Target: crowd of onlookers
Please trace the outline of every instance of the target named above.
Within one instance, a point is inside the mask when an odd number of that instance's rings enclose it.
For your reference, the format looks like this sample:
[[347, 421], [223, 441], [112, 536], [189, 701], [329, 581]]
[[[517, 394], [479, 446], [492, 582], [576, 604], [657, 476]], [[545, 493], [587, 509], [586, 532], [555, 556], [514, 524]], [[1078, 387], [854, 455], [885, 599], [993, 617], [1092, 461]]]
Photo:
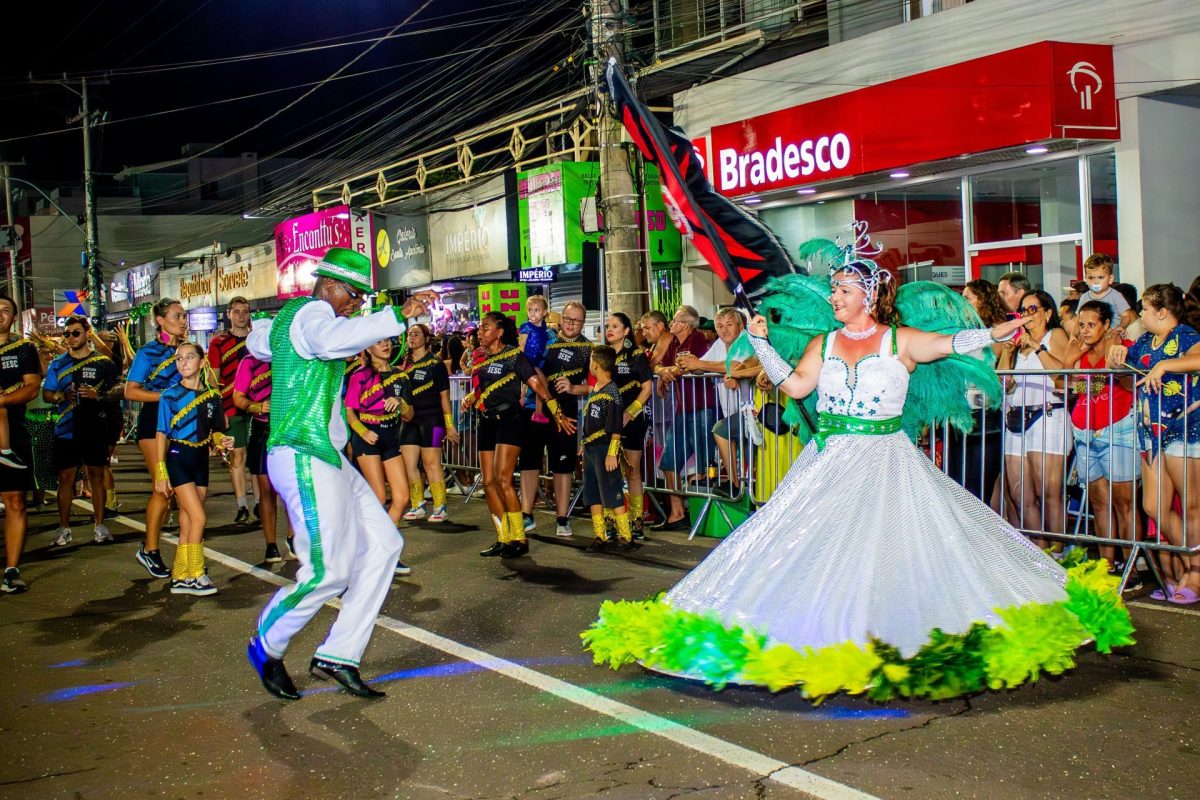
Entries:
[[[773, 416], [780, 407], [755, 358], [732, 360], [727, 355], [747, 324], [742, 311], [721, 307], [710, 320], [682, 305], [669, 317], [655, 310], [634, 321], [619, 311], [604, 319], [594, 342], [582, 334], [588, 311], [577, 301], [551, 311], [543, 296], [531, 296], [520, 330], [488, 324], [440, 335], [416, 323], [402, 340], [378, 342], [347, 367], [345, 393], [353, 459], [395, 520], [445, 521], [447, 482], [469, 485], [485, 447], [475, 434], [490, 414], [521, 430], [489, 434], [488, 466], [521, 475], [512, 503], [520, 509], [519, 523], [497, 522], [510, 546], [514, 528], [535, 529], [534, 506], [545, 496], [556, 515], [555, 534], [572, 536], [569, 503], [581, 469], [586, 471], [586, 435], [560, 423], [566, 417], [583, 423], [611, 382], [618, 414], [611, 435], [597, 429], [592, 438], [611, 445], [593, 468], [620, 476], [622, 531], [616, 529], [611, 496], [604, 498], [605, 528], [596, 538], [614, 541], [627, 525], [635, 546], [647, 521], [666, 531], [690, 528], [688, 495], [765, 501], [811, 431], [785, 429]], [[1128, 542], [1153, 536], [1176, 545], [1200, 541], [1200, 349], [1200, 277], [1185, 291], [1168, 283], [1137, 290], [1115, 281], [1112, 259], [1098, 253], [1084, 262], [1084, 279], [1064, 288], [1061, 302], [1017, 272], [969, 282], [962, 292], [988, 327], [1019, 315], [1026, 322], [1016, 338], [992, 346], [1005, 394], [999, 408], [971, 392], [978, 422], [970, 433], [931, 431], [930, 450], [953, 478], [1046, 546], [1060, 549], [1062, 540], [1037, 535], [1084, 532]], [[6, 532], [23, 525], [25, 489], [40, 503], [45, 490], [57, 487], [60, 522], [55, 545], [71, 542], [68, 514], [75, 492], [90, 493], [95, 507], [93, 541], [111, 541], [103, 517], [118, 507], [109, 463], [126, 423], [125, 402], [143, 394], [155, 376], [127, 370], [138, 362], [123, 330], [97, 333], [82, 317], [68, 320], [62, 336], [19, 339], [9, 332], [15, 307], [0, 297], [0, 375], [7, 388], [0, 410], [0, 492], [7, 510]], [[231, 424], [228, 453], [241, 524], [273, 494], [262, 462], [270, 395], [263, 365], [225, 363], [249, 331], [249, 305], [239, 297], [228, 308], [230, 329], [216, 338], [207, 353], [228, 419], [246, 417], [246, 430]], [[513, 408], [482, 402], [480, 368], [518, 351], [536, 378], [514, 362]], [[1170, 584], [1167, 599], [1181, 603], [1200, 600], [1200, 558], [1163, 558]], [[10, 534], [6, 590], [20, 590], [18, 537]], [[174, 341], [187, 333], [171, 329], [174, 304], [155, 312], [159, 338]], [[267, 561], [280, 560], [272, 502], [268, 512]], [[154, 575], [167, 571], [156, 551], [143, 549], [138, 558]], [[1125, 550], [1103, 546], [1100, 553], [1121, 569]], [[29, 439], [30, 463], [23, 463], [8, 437], [19, 445]], [[258, 482], [256, 504], [245, 476], [246, 466]], [[138, 425], [139, 444], [159, 431]], [[495, 480], [483, 479], [485, 490], [502, 491]]]

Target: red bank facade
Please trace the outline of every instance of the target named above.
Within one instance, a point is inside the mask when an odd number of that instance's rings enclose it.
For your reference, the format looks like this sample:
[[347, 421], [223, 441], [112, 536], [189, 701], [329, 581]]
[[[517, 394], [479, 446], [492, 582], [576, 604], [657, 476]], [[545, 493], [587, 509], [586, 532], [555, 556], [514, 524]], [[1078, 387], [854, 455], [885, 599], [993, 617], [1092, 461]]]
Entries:
[[[1167, 267], [1153, 258], [1154, 203], [1177, 194], [1176, 213], [1185, 213], [1195, 191], [1200, 142], [1188, 127], [1200, 123], [1200, 103], [1163, 98], [1168, 110], [1149, 120], [1157, 132], [1148, 137], [1146, 107], [1136, 106], [1138, 80], [1121, 80], [1119, 50], [1109, 43], [1039, 40], [881, 82], [855, 79], [872, 68], [860, 55], [873, 47], [868, 36], [725, 79], [676, 96], [677, 121], [693, 138], [715, 190], [752, 208], [780, 237], [794, 256], [801, 241], [818, 236], [834, 238], [854, 219], [869, 222], [871, 239], [883, 242], [882, 264], [903, 280], [932, 279], [958, 288], [979, 276], [993, 281], [1009, 270], [1021, 271], [1056, 297], [1079, 275], [1084, 256], [1103, 251], [1118, 259], [1121, 278], [1141, 287], [1161, 279], [1187, 283], [1199, 270], [1194, 254], [1187, 266]], [[1176, 185], [1147, 186], [1146, 163], [1174, 158]], [[790, 85], [803, 97], [818, 82], [827, 96], [786, 106]], [[837, 75], [837, 49], [857, 45], [856, 63]], [[708, 301], [702, 280], [693, 279], [692, 300]], [[1118, 180], [1118, 159], [1130, 166], [1128, 188]], [[1147, 152], [1151, 139], [1167, 141], [1167, 153]], [[895, 29], [878, 33], [902, 51]], [[929, 40], [928, 31], [914, 31], [915, 47]], [[1175, 236], [1197, 238], [1192, 225]], [[1188, 248], [1187, 241], [1174, 241], [1171, 247]], [[1171, 181], [1169, 168], [1156, 179]], [[718, 286], [710, 299], [722, 302]]]

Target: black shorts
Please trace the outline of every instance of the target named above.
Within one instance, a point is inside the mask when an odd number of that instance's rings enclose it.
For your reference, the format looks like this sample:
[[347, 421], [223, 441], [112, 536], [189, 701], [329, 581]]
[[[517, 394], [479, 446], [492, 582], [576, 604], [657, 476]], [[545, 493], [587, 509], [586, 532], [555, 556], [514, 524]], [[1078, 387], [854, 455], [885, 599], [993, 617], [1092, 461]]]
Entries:
[[543, 470], [543, 450], [547, 454], [549, 471], [553, 474], [575, 474], [578, 464], [578, 440], [576, 434], [566, 434], [558, 430], [557, 425], [552, 421], [544, 423], [532, 422], [532, 409], [523, 409], [522, 420], [525, 431], [524, 440], [518, 462], [518, 470]]
[[159, 403], [155, 401], [153, 402], [143, 402], [139, 411], [137, 422], [136, 437], [138, 441], [149, 439], [155, 439], [157, 433], [158, 413]]
[[382, 461], [387, 461], [400, 456], [399, 426], [376, 426], [366, 425], [367, 430], [378, 434], [378, 439], [374, 444], [370, 444], [356, 433], [352, 433], [352, 446], [355, 457], [370, 456], [380, 457]]
[[34, 465], [31, 440], [23, 419], [17, 420], [10, 418], [9, 427], [10, 447], [19, 458], [27, 465], [27, 469], [17, 469], [6, 466], [0, 464], [0, 493], [15, 492], [23, 492], [34, 489]]
[[267, 464], [267, 443], [270, 431], [269, 420], [260, 421], [252, 418], [249, 424], [249, 434], [247, 446], [247, 467], [252, 475], [268, 475]]
[[498, 445], [502, 444], [523, 447], [524, 429], [520, 412], [516, 411], [509, 411], [494, 417], [481, 415], [478, 422], [477, 451], [482, 452], [494, 451]]
[[440, 420], [414, 420], [403, 423], [400, 434], [400, 446], [418, 446], [422, 448], [440, 448], [446, 432], [444, 422]]
[[207, 487], [209, 483], [209, 446], [195, 447], [170, 441], [165, 461], [171, 486], [175, 488], [192, 482], [199, 487]]
[[622, 431], [621, 440], [623, 449], [634, 451], [641, 451], [645, 449], [648, 426], [648, 421], [644, 413], [629, 422]]
[[607, 454], [607, 443], [601, 442], [586, 445], [584, 450], [583, 487], [582, 497], [584, 505], [589, 507], [599, 505], [607, 509], [624, 508], [623, 487], [623, 477], [619, 467], [611, 472], [604, 467]]
[[124, 426], [123, 410], [120, 404], [110, 404], [105, 411], [105, 442], [110, 448], [116, 445], [120, 439]]
[[[109, 446], [103, 435], [92, 434], [73, 438], [54, 438], [52, 446], [52, 464], [55, 471], [73, 470], [79, 466], [90, 467], [106, 467], [110, 464]], [[97, 433], [103, 434], [104, 430]]]

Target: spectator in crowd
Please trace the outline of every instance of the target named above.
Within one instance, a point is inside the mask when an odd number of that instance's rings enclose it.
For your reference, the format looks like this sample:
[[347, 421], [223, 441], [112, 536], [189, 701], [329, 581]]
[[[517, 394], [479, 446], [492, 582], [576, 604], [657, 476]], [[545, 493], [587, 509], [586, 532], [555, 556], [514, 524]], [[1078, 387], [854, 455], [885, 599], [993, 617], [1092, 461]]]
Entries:
[[[556, 509], [556, 536], [571, 537], [568, 514], [571, 496], [571, 484], [578, 466], [578, 440], [574, 433], [561, 430], [550, 420], [540, 421], [535, 406], [535, 394], [531, 391], [525, 395], [524, 417], [526, 434], [518, 463], [520, 472], [522, 517], [526, 533], [534, 529], [535, 522], [532, 512], [536, 500], [544, 453], [548, 455], [549, 470], [553, 476], [553, 490]], [[580, 398], [588, 394], [588, 366], [593, 343], [581, 334], [586, 317], [586, 308], [580, 303], [571, 301], [564, 306], [560, 316], [561, 336], [546, 346], [541, 367], [546, 385], [567, 419], [575, 420], [578, 416]]]
[[662, 312], [654, 310], [644, 315], [639, 322], [639, 327], [642, 335], [643, 345], [647, 350], [647, 356], [652, 367], [657, 367], [663, 363], [664, 356], [671, 339], [668, 330], [670, 323]]
[[1027, 277], [1022, 273], [1013, 271], [1005, 274], [999, 279], [997, 288], [998, 294], [1009, 314], [1018, 313], [1021, 299], [1025, 293], [1032, 291], [1032, 285]]
[[712, 444], [711, 433], [715, 420], [716, 397], [711, 381], [679, 380], [684, 373], [680, 359], [692, 354], [708, 352], [708, 343], [697, 329], [700, 317], [695, 308], [683, 304], [676, 312], [671, 322], [670, 334], [661, 362], [654, 369], [659, 379], [658, 394], [668, 399], [664, 406], [667, 429], [659, 468], [663, 472], [666, 488], [673, 493], [668, 495], [670, 507], [667, 518], [655, 528], [659, 530], [687, 530], [688, 524], [682, 499], [675, 492], [682, 488], [682, 474], [688, 462], [693, 458], [697, 470], [704, 472], [712, 461]]
[[[969, 302], [979, 315], [985, 326], [990, 327], [1005, 321], [1009, 318], [1009, 314], [995, 286], [985, 279], [976, 279], [969, 282], [962, 291], [963, 297]], [[998, 343], [992, 347], [994, 355], [999, 356], [1003, 345]]]
[[636, 346], [632, 340], [633, 330], [628, 316], [617, 311], [609, 317], [605, 325], [605, 340], [614, 350], [614, 378], [621, 396], [623, 426], [621, 439], [626, 467], [625, 475], [628, 492], [628, 502], [633, 540], [643, 539], [644, 489], [642, 467], [648, 429], [649, 405], [654, 386], [650, 365], [644, 350]]
[[726, 364], [729, 348], [741, 334], [745, 326], [744, 316], [733, 307], [719, 309], [715, 319], [715, 327], [718, 338], [700, 358], [694, 354], [680, 356], [680, 367], [689, 372], [705, 372], [723, 374], [723, 378], [713, 379], [722, 418], [713, 426], [712, 433], [719, 457], [728, 477], [728, 483], [718, 486], [732, 496], [739, 493], [745, 466], [749, 456], [743, 424], [742, 406], [753, 403], [753, 380], [762, 372], [756, 357]]
[[60, 525], [53, 545], [61, 547], [73, 541], [68, 519], [74, 496], [76, 470], [83, 466], [91, 486], [95, 527], [93, 541], [97, 544], [111, 543], [114, 538], [103, 523], [105, 506], [105, 470], [109, 465], [108, 424], [106, 414], [112, 406], [104, 399], [120, 377], [112, 360], [94, 351], [89, 339], [90, 323], [83, 316], [70, 316], [64, 327], [68, 350], [50, 363], [43, 387], [44, 400], [55, 404], [58, 417], [54, 430], [53, 465], [58, 477], [58, 508]]
[[1120, 293], [1136, 315], [1131, 323], [1125, 327], [1124, 337], [1134, 342], [1146, 331], [1140, 319], [1141, 305], [1136, 287], [1131, 284], [1118, 282], [1113, 284], [1113, 289]]
[[[1137, 448], [1133, 409], [1133, 377], [1097, 374], [1074, 379], [1072, 389], [1077, 399], [1071, 414], [1074, 438], [1076, 471], [1085, 485], [1097, 535], [1129, 542], [1136, 540], [1136, 518], [1133, 489], [1137, 468]], [[1069, 341], [1064, 365], [1067, 369], [1102, 370], [1107, 366], [1106, 356], [1111, 346], [1117, 344], [1128, 347], [1132, 343], [1122, 338], [1113, 326], [1114, 319], [1111, 305], [1092, 300], [1082, 303], [1078, 311], [1078, 333]], [[1101, 547], [1100, 556], [1108, 560], [1114, 572], [1123, 572], [1124, 564], [1118, 562], [1116, 547]]]
[[[547, 326], [545, 319], [549, 310], [548, 303], [544, 295], [529, 296], [526, 302], [526, 314], [528, 318], [519, 328], [519, 346], [530, 363], [538, 370], [542, 370], [548, 346], [554, 335]], [[550, 424], [550, 419], [544, 414], [540, 401], [534, 395], [530, 399], [533, 404], [532, 417], [535, 423]]]
[[444, 338], [441, 353], [447, 374], [451, 375], [460, 372], [462, 360], [465, 354], [466, 348], [462, 335], [457, 331], [447, 334]]
[[700, 317], [700, 323], [697, 328], [704, 337], [709, 346], [718, 338], [716, 327], [714, 320], [704, 317]]
[[1076, 280], [1064, 287], [1064, 295], [1063, 302], [1074, 301], [1079, 300], [1082, 294], [1088, 291], [1088, 285], [1086, 281], [1080, 280]]
[[1076, 313], [1077, 309], [1080, 304], [1080, 299], [1073, 300], [1063, 300], [1059, 305], [1059, 310], [1060, 324], [1069, 338], [1073, 338], [1077, 335]]
[[111, 464], [115, 462], [116, 447], [124, 431], [124, 411], [123, 406], [124, 384], [123, 380], [127, 364], [126, 354], [115, 331], [102, 331], [94, 337], [98, 352], [112, 359], [119, 380], [111, 387], [104, 398], [105, 405], [106, 439], [109, 452], [109, 466], [105, 466], [104, 475], [106, 516], [116, 515], [119, 510], [116, 486]]
[[[13, 334], [12, 328], [17, 316], [16, 302], [5, 295], [0, 295], [0, 386], [8, 387], [0, 396], [0, 405], [8, 414], [11, 447], [26, 465], [33, 463], [29, 436], [25, 423], [25, 407], [38, 393], [42, 376], [37, 349], [33, 343]], [[6, 566], [0, 589], [6, 593], [21, 593], [29, 590], [20, 573], [20, 561], [27, 531], [26, 492], [33, 487], [33, 470], [0, 465], [0, 501], [4, 506], [4, 523]]]
[[1081, 300], [1105, 302], [1112, 307], [1115, 326], [1119, 331], [1124, 332], [1137, 316], [1123, 295], [1112, 288], [1115, 280], [1113, 259], [1106, 254], [1097, 253], [1088, 257], [1084, 263], [1084, 274], [1089, 290], [1081, 296]]
[[[57, 477], [53, 468], [53, 458], [54, 404], [44, 400], [43, 392], [39, 390], [25, 408], [25, 427], [29, 437], [31, 449], [34, 487], [33, 498], [33, 507], [37, 508], [45, 504], [45, 492], [57, 488]], [[44, 375], [56, 354], [46, 340], [37, 340], [37, 352], [41, 374]]]
[[[1195, 407], [1200, 391], [1200, 335], [1196, 328], [1200, 320], [1189, 313], [1184, 292], [1172, 283], [1147, 286], [1142, 297], [1141, 321], [1147, 331], [1129, 348], [1117, 344], [1109, 350], [1108, 361], [1115, 368], [1126, 364], [1143, 375], [1136, 413], [1142, 462], [1143, 508], [1173, 545], [1184, 545], [1184, 520], [1172, 505], [1176, 496], [1185, 504], [1187, 545], [1192, 548], [1200, 538], [1200, 411]], [[1200, 555], [1178, 556], [1166, 553], [1163, 558], [1169, 592], [1158, 596], [1179, 605], [1200, 603]]]
[[[1007, 400], [1005, 415], [1004, 453], [1010, 517], [1014, 525], [1032, 531], [1062, 532], [1064, 528], [1063, 503], [1064, 463], [1072, 442], [1064, 393], [1056, 386], [1058, 378], [1046, 375], [1018, 375], [1006, 379]], [[1028, 370], [1059, 370], [1064, 367], [1068, 338], [1061, 328], [1056, 303], [1047, 292], [1039, 290], [1026, 293], [1019, 306], [1024, 322], [1018, 339], [1007, 342], [1000, 364], [1001, 369]], [[1061, 541], [1050, 546], [1061, 551]], [[1041, 547], [1047, 544], [1040, 538], [1035, 538]]]
[[208, 346], [207, 359], [219, 382], [224, 411], [227, 418], [227, 429], [234, 442], [229, 458], [228, 468], [237, 506], [234, 521], [235, 526], [249, 524], [251, 520], [246, 464], [249, 429], [249, 415], [238, 409], [233, 400], [234, 383], [239, 363], [247, 354], [245, 343], [250, 331], [250, 303], [244, 296], [235, 296], [229, 301], [226, 312], [230, 327], [214, 336]]

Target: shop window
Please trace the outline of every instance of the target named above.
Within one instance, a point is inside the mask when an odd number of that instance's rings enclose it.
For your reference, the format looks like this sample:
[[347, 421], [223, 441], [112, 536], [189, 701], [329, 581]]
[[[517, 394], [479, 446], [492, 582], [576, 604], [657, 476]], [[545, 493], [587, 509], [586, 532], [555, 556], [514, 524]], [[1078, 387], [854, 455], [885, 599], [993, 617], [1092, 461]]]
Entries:
[[972, 211], [975, 243], [983, 243], [1080, 233], [1080, 194], [1078, 165], [1076, 159], [1065, 159], [979, 175], [971, 177]]
[[[911, 186], [892, 192], [879, 192], [858, 196], [854, 201], [854, 218], [868, 223], [870, 238], [883, 244], [883, 252], [877, 259], [878, 263], [902, 277], [911, 271], [904, 268], [920, 267], [923, 271], [913, 274], [923, 279], [938, 279], [956, 274], [961, 277], [965, 263], [963, 248], [964, 238], [960, 180], [953, 179]], [[927, 268], [943, 268], [928, 274]], [[944, 268], [957, 268], [955, 273]]]
[[840, 236], [844, 239], [849, 235], [849, 226], [855, 218], [854, 199], [819, 201], [807, 204], [764, 209], [760, 214], [760, 219], [778, 237], [793, 260], [799, 263], [799, 246], [806, 241], [817, 238], [835, 239]]
[[1087, 157], [1089, 178], [1092, 244], [1092, 251], [1110, 255], [1114, 260], [1118, 258], [1117, 200], [1115, 155], [1111, 153], [1104, 153]]

